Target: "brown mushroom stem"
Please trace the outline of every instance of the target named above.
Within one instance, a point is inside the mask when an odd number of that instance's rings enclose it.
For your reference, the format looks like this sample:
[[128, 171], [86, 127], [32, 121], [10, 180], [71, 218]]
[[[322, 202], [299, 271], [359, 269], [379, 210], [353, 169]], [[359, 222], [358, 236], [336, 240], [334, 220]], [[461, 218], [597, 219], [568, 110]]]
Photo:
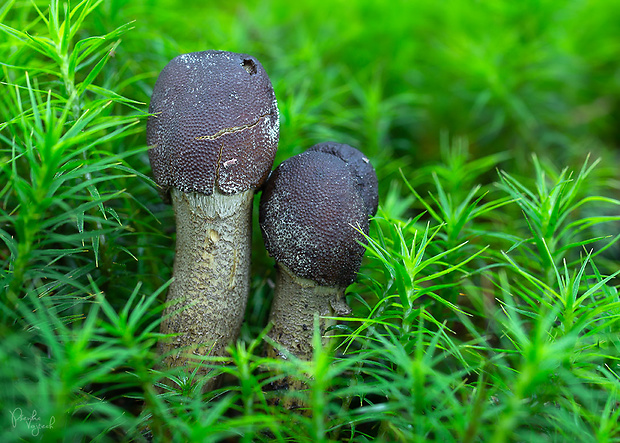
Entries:
[[[166, 309], [160, 331], [165, 334], [173, 333], [178, 335], [168, 340], [160, 342], [160, 350], [165, 356], [165, 363], [170, 367], [184, 366], [193, 371], [194, 366], [187, 364], [194, 359], [199, 360], [203, 356], [225, 356], [225, 347], [237, 338], [243, 318], [249, 291], [249, 269], [251, 254], [251, 209], [254, 191], [250, 190], [227, 196], [216, 190], [211, 196], [198, 193], [185, 193], [173, 188], [170, 193], [176, 216], [177, 235], [176, 252], [173, 273], [175, 279], [169, 288], [167, 302], [171, 303]], [[198, 374], [205, 374], [209, 370], [201, 369]]]
[[[314, 319], [318, 314], [318, 327], [323, 347], [327, 347], [332, 344], [330, 327], [338, 322], [331, 317], [348, 315], [351, 311], [344, 298], [344, 293], [346, 288], [322, 286], [311, 280], [296, 276], [284, 265], [279, 262], [270, 317], [270, 321], [273, 325], [268, 335], [275, 342], [284, 350], [281, 351], [266, 343], [266, 355], [271, 358], [287, 358], [286, 352], [290, 353], [303, 360], [312, 360], [313, 354]], [[306, 388], [306, 384], [300, 380], [286, 377], [272, 384], [273, 388], [279, 390], [283, 389], [298, 390]], [[290, 409], [302, 406], [294, 401], [284, 406]]]

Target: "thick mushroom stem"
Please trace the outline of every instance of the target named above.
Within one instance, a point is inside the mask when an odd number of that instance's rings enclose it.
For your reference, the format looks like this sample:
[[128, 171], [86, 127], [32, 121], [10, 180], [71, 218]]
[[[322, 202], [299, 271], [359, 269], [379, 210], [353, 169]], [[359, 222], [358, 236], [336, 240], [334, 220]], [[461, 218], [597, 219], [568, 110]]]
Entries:
[[[172, 339], [160, 342], [160, 350], [165, 356], [165, 362], [169, 367], [186, 366], [195, 355], [197, 360], [203, 356], [221, 356], [225, 354], [225, 347], [236, 339], [242, 322], [249, 290], [249, 270], [251, 251], [251, 208], [254, 192], [250, 190], [231, 195], [225, 195], [216, 190], [211, 196], [198, 193], [184, 193], [173, 188], [170, 194], [176, 216], [177, 235], [176, 252], [173, 273], [175, 279], [169, 288], [167, 302], [171, 303], [164, 315], [161, 332], [178, 334]], [[208, 369], [201, 369], [198, 373], [205, 374]]]
[[[284, 349], [299, 358], [305, 360], [311, 360], [313, 356], [313, 345], [314, 323], [315, 314], [319, 315], [319, 333], [321, 334], [323, 346], [329, 346], [331, 332], [327, 330], [337, 322], [329, 317], [340, 316], [351, 314], [344, 298], [345, 287], [338, 287], [320, 286], [314, 281], [296, 276], [283, 264], [279, 263], [270, 318], [273, 326], [268, 335]], [[267, 356], [275, 358], [287, 357], [283, 353], [267, 344]]]
[[[277, 263], [276, 283], [270, 316], [271, 329], [268, 335], [272, 340], [279, 344], [277, 348], [268, 343], [265, 344], [265, 353], [269, 358], [287, 359], [289, 353], [303, 360], [309, 361], [313, 359], [314, 347], [314, 321], [318, 315], [318, 327], [323, 347], [329, 347], [333, 344], [332, 333], [329, 328], [338, 322], [331, 317], [349, 315], [351, 311], [344, 298], [345, 287], [338, 287], [322, 286], [311, 280], [296, 276], [291, 270], [281, 263]], [[296, 378], [285, 376], [271, 383], [272, 389], [281, 392], [285, 390], [294, 392], [308, 388], [307, 381]], [[304, 408], [306, 404], [300, 399], [293, 396], [289, 397], [276, 396], [272, 401], [288, 409]]]

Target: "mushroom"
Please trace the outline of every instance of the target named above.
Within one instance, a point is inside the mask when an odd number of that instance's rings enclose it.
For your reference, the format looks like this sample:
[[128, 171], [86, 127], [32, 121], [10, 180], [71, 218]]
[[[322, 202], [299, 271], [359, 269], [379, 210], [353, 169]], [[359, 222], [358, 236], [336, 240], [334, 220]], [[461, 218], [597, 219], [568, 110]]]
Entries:
[[[324, 335], [333, 322], [324, 317], [349, 314], [350, 310], [344, 299], [345, 289], [353, 282], [360, 267], [365, 248], [365, 239], [361, 232], [368, 234], [369, 219], [376, 211], [378, 197], [376, 175], [368, 160], [360, 151], [347, 145], [327, 143], [314, 146], [303, 153], [288, 159], [278, 166], [266, 182], [260, 201], [259, 221], [267, 251], [276, 261], [277, 272], [274, 296], [270, 318], [273, 326], [268, 335], [290, 353], [304, 360], [311, 360], [313, 352], [314, 317], [319, 315], [319, 329], [325, 344], [329, 338]], [[266, 354], [271, 357], [285, 357], [269, 345]]]
[[160, 342], [159, 347], [169, 367], [188, 366], [190, 352], [199, 357], [207, 355], [223, 356], [226, 346], [237, 338], [248, 298], [251, 237], [251, 218], [254, 190], [263, 183], [270, 171], [277, 147], [279, 132], [279, 117], [275, 95], [270, 81], [262, 65], [253, 56], [222, 51], [206, 51], [180, 55], [172, 60], [161, 72], [154, 87], [149, 111], [151, 115], [147, 124], [148, 153], [155, 180], [160, 187], [164, 200], [172, 202], [176, 221], [176, 252], [173, 270], [174, 279], [168, 290], [168, 303], [160, 329], [163, 334], [178, 334], [169, 342]]

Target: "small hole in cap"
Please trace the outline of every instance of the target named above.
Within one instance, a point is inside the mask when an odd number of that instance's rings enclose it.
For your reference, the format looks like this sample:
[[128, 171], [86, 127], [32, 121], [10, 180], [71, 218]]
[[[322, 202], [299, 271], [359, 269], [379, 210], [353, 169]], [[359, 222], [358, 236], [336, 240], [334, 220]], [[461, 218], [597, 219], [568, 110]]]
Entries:
[[257, 69], [256, 65], [254, 61], [250, 59], [244, 59], [242, 63], [241, 64], [246, 71], [251, 75], [255, 74], [257, 73]]

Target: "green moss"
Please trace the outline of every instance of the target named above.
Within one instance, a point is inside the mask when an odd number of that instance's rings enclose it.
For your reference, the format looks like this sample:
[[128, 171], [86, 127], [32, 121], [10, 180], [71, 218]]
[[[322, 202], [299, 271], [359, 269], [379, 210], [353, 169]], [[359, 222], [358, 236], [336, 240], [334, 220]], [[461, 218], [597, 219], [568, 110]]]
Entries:
[[[42, 440], [140, 440], [148, 427], [158, 440], [215, 441], [231, 438], [247, 441], [617, 441], [619, 377], [618, 220], [620, 185], [617, 172], [620, 104], [620, 4], [616, 1], [543, 0], [480, 2], [461, 0], [378, 1], [236, 2], [87, 0], [83, 2], [7, 1], [0, 9], [0, 348], [0, 441], [31, 440], [33, 431], [21, 417], [40, 417]], [[251, 295], [241, 339], [233, 346], [223, 388], [204, 395], [193, 379], [178, 379], [181, 390], [169, 391], [158, 381], [183, 374], [159, 370], [156, 348], [160, 318], [174, 255], [174, 221], [171, 208], [163, 204], [151, 179], [145, 136], [148, 103], [158, 72], [177, 54], [207, 49], [252, 53], [262, 62], [274, 85], [281, 114], [281, 135], [276, 164], [318, 142], [333, 140], [356, 146], [369, 157], [379, 175], [380, 209], [370, 228], [370, 245], [357, 283], [348, 289], [354, 317], [341, 321], [334, 332], [342, 342], [335, 352], [317, 347], [313, 361], [274, 361], [261, 357], [275, 273], [255, 223]], [[275, 376], [306, 379], [309, 391], [275, 394], [266, 390]], [[274, 405], [273, 397], [290, 395], [313, 412], [304, 415]]]

